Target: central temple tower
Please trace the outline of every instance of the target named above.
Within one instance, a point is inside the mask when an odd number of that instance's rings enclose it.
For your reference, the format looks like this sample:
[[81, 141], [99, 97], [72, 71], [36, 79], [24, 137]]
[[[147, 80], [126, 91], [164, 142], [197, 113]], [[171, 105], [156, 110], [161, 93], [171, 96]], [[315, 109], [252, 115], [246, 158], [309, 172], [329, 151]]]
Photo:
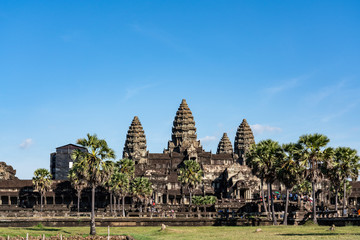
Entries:
[[185, 99], [183, 99], [179, 107], [173, 122], [172, 133], [172, 140], [168, 142], [168, 151], [171, 152], [175, 151], [176, 152], [181, 152], [187, 150], [195, 150], [200, 147], [200, 141], [197, 141], [197, 137], [195, 123], [191, 110], [189, 108], [187, 103]]
[[237, 160], [240, 165], [246, 165], [246, 154], [249, 150], [251, 146], [251, 145], [255, 144], [254, 136], [252, 131], [246, 119], [243, 119], [242, 123], [240, 125], [237, 130], [235, 138], [234, 146], [234, 150], [238, 160]]

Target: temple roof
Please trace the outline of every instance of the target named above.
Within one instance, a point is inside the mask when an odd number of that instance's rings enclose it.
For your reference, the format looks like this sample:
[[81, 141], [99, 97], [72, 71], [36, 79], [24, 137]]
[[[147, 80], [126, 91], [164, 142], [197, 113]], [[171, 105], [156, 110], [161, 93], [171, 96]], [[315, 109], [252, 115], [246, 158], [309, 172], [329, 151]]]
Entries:
[[224, 133], [218, 145], [217, 152], [217, 154], [226, 153], [230, 154], [233, 153], [233, 150], [231, 142], [227, 135], [227, 133]]

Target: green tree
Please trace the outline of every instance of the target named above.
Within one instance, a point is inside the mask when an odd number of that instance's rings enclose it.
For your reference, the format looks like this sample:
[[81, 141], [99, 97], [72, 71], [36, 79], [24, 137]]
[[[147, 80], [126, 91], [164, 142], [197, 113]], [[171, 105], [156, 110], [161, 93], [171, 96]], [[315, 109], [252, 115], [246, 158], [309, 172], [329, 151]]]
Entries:
[[188, 189], [190, 197], [189, 207], [191, 207], [192, 199], [192, 193], [195, 188], [202, 182], [203, 172], [199, 163], [195, 160], [185, 160], [183, 165], [179, 170], [179, 174], [178, 179], [181, 184]]
[[199, 211], [199, 206], [205, 205], [204, 204], [204, 197], [202, 196], [193, 196], [192, 201], [195, 206], [196, 206], [197, 210], [198, 213]]
[[114, 173], [111, 179], [111, 182], [112, 190], [117, 197], [122, 199], [122, 214], [124, 218], [125, 216], [125, 196], [130, 193], [130, 179], [127, 174], [126, 174], [119, 171], [115, 173]]
[[114, 151], [110, 148], [108, 146], [106, 141], [98, 138], [96, 134], [93, 135], [87, 134], [87, 138], [78, 139], [77, 144], [81, 145], [87, 149], [87, 151], [82, 151], [78, 149], [73, 151], [72, 158], [77, 161], [80, 166], [84, 169], [82, 178], [86, 181], [92, 192], [91, 197], [91, 213], [90, 232], [91, 236], [96, 234], [95, 221], [95, 193], [96, 187], [103, 185], [104, 178], [103, 180], [102, 170], [104, 166], [104, 161], [108, 159], [114, 159], [115, 157]]
[[197, 211], [199, 212], [199, 206], [204, 206], [204, 210], [206, 213], [206, 205], [211, 205], [215, 204], [217, 199], [216, 198], [215, 196], [193, 196], [192, 200], [194, 205], [198, 206], [197, 207]]
[[80, 210], [80, 203], [82, 190], [87, 187], [87, 182], [82, 178], [84, 169], [83, 169], [81, 165], [80, 165], [75, 161], [73, 166], [69, 171], [68, 177], [71, 184], [76, 191], [77, 199], [77, 210], [78, 214]]
[[331, 158], [334, 151], [330, 148], [325, 148], [327, 144], [331, 141], [325, 135], [314, 133], [316, 134], [310, 134], [301, 136], [298, 142], [302, 149], [301, 152], [301, 158], [300, 162], [302, 166], [304, 166], [307, 170], [307, 177], [312, 185], [313, 210], [312, 219], [315, 224], [317, 224], [316, 207], [316, 184], [322, 177], [321, 166], [324, 162], [331, 161]]
[[149, 178], [141, 177], [136, 177], [131, 184], [131, 193], [139, 200], [140, 204], [140, 212], [142, 212], [142, 205], [147, 202], [146, 200], [151, 196], [153, 191], [151, 182], [147, 179]]
[[271, 202], [271, 208], [273, 223], [275, 225], [277, 225], [277, 220], [275, 216], [274, 204], [273, 200], [272, 191], [272, 185], [276, 178], [276, 165], [279, 158], [282, 159], [284, 154], [281, 147], [278, 142], [268, 139], [269, 140], [264, 140], [255, 145], [250, 152], [248, 161], [251, 165], [256, 167], [256, 171], [259, 171], [258, 176], [262, 176], [267, 184], [268, 188], [268, 196]]
[[285, 211], [283, 221], [283, 225], [287, 225], [287, 220], [289, 200], [289, 191], [295, 186], [302, 181], [304, 169], [300, 166], [299, 161], [296, 160], [300, 154], [300, 150], [297, 144], [291, 143], [288, 144], [283, 144], [282, 147], [285, 154], [283, 158], [278, 158], [278, 165], [276, 169], [277, 177], [278, 180], [285, 185], [286, 189], [286, 196]]
[[135, 169], [135, 163], [133, 160], [124, 158], [125, 159], [120, 159], [116, 164], [118, 174], [116, 179], [114, 179], [115, 182], [114, 187], [114, 191], [116, 191], [116, 195], [119, 199], [119, 205], [120, 203], [120, 197], [122, 200], [122, 209], [123, 217], [125, 217], [125, 199], [126, 195], [130, 193], [130, 182], [134, 179]]
[[113, 198], [113, 193], [112, 189], [113, 189], [112, 177], [115, 173], [117, 170], [115, 162], [111, 161], [112, 160], [108, 160], [104, 162], [102, 171], [103, 185], [106, 190], [108, 190], [108, 191], [110, 195], [110, 209], [111, 215], [113, 212], [113, 206], [112, 202]]
[[45, 193], [51, 189], [52, 181], [52, 176], [48, 170], [43, 168], [42, 168], [35, 170], [33, 179], [32, 180], [34, 187], [34, 189], [40, 193], [41, 213], [43, 209], [43, 198], [45, 197]]
[[[249, 152], [247, 152], [246, 164], [251, 168], [252, 174], [259, 178], [261, 183], [260, 188], [261, 186], [261, 196], [263, 204], [264, 210], [269, 220], [270, 218], [268, 208], [265, 201], [264, 186], [263, 188], [264, 182], [266, 169], [266, 165], [262, 164], [259, 163], [261, 163], [258, 158], [259, 158], [259, 149], [258, 149], [256, 144], [253, 144], [250, 148]], [[270, 199], [268, 199], [268, 202], [270, 202]]]
[[345, 216], [346, 202], [346, 183], [348, 178], [357, 179], [360, 167], [359, 159], [360, 161], [360, 159], [358, 155], [357, 156], [357, 151], [348, 147], [339, 147], [335, 149], [335, 157], [334, 161], [337, 163], [340, 174], [340, 180], [343, 186], [343, 214], [341, 215]]
[[116, 164], [120, 172], [125, 174], [131, 179], [135, 178], [134, 177], [135, 168], [135, 164], [133, 160], [124, 158], [124, 159], [119, 160]]
[[303, 180], [298, 183], [298, 184], [293, 187], [293, 192], [297, 193], [302, 196], [306, 194], [310, 194], [308, 193], [312, 192], [312, 186], [311, 182], [307, 181], [309, 180], [304, 179]]

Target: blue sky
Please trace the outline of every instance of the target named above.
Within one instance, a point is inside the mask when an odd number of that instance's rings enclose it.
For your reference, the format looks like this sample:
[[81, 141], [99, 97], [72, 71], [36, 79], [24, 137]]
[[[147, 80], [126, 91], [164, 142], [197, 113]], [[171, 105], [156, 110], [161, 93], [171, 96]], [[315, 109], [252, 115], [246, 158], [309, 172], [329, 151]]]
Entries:
[[42, 167], [49, 168], [49, 155], [56, 147], [75, 142], [88, 133], [97, 133], [100, 138], [105, 138], [120, 159], [128, 127], [134, 115], [138, 115], [146, 132], [149, 152], [162, 152], [171, 136], [172, 121], [182, 98], [186, 99], [195, 118], [198, 136], [206, 150], [214, 152], [223, 132], [227, 132], [232, 142], [241, 120], [245, 117], [254, 130], [256, 142], [269, 137], [282, 143], [297, 141], [300, 135], [308, 133], [323, 133], [331, 139], [330, 146], [348, 146], [360, 150], [360, 1], [202, 1], [0, 1], [0, 8], [0, 147], [0, 160], [12, 165], [20, 178], [31, 178], [35, 169]]

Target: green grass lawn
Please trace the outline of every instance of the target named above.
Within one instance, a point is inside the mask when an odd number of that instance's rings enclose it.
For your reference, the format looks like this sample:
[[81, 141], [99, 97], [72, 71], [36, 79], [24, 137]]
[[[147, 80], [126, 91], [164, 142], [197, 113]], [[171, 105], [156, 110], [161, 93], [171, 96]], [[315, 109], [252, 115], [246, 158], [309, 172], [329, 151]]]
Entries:
[[[160, 231], [160, 227], [110, 227], [111, 235], [130, 235], [134, 237], [138, 240], [153, 239], [165, 240], [178, 239], [204, 239], [208, 240], [215, 239], [264, 239], [268, 240], [275, 239], [360, 239], [360, 227], [356, 226], [338, 227], [333, 232], [329, 231], [329, 227], [321, 226], [264, 226], [262, 227], [169, 227], [164, 231]], [[64, 236], [75, 235], [88, 235], [89, 227], [66, 227], [60, 228], [35, 226], [37, 227], [19, 228], [0, 228], [0, 236], [26, 236], [26, 232], [33, 236], [39, 236], [43, 234], [50, 236], [61, 234]], [[107, 235], [107, 227], [97, 227], [97, 233], [100, 235]], [[256, 228], [262, 228], [261, 232], [255, 233]]]

